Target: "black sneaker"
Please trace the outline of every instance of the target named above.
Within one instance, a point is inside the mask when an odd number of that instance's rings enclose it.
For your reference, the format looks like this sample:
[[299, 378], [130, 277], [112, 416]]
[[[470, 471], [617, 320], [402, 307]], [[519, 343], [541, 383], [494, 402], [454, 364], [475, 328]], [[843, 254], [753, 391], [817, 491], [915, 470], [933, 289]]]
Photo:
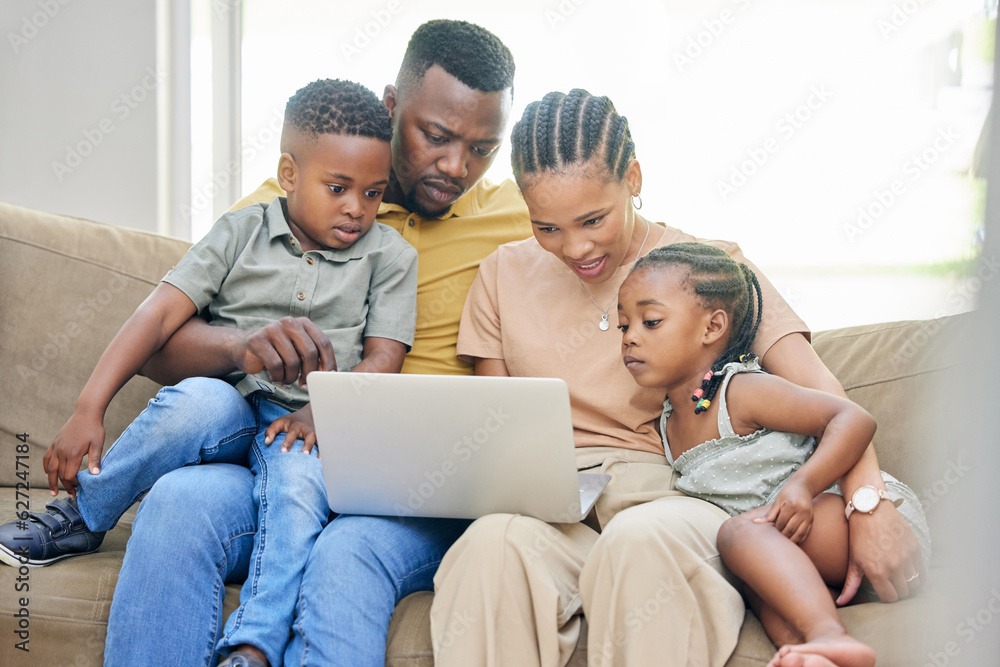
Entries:
[[260, 659], [253, 654], [242, 650], [236, 650], [225, 659], [219, 663], [217, 667], [267, 667], [268, 663]]
[[19, 520], [0, 526], [0, 562], [13, 566], [44, 567], [63, 559], [97, 551], [103, 540], [105, 532], [93, 532], [88, 529], [78, 508], [76, 498], [63, 497], [48, 503], [44, 513], [28, 513], [28, 520]]

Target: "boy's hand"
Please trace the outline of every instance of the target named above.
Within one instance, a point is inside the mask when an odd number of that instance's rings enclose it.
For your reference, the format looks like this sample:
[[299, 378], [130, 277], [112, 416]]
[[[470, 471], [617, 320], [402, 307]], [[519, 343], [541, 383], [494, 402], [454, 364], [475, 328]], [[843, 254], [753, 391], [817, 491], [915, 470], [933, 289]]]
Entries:
[[240, 371], [252, 375], [267, 369], [271, 381], [280, 384], [291, 384], [297, 381], [300, 386], [305, 386], [307, 374], [315, 370], [336, 371], [337, 367], [333, 346], [329, 338], [317, 325], [307, 318], [286, 316], [259, 329], [242, 339], [233, 351], [233, 362]]
[[278, 434], [285, 433], [285, 438], [281, 446], [282, 452], [288, 452], [296, 440], [303, 440], [302, 452], [309, 455], [316, 443], [316, 438], [311, 409], [311, 404], [307, 404], [304, 408], [276, 419], [269, 425], [265, 432], [265, 444], [269, 446]]
[[92, 474], [99, 474], [105, 434], [105, 430], [100, 419], [76, 411], [62, 428], [45, 454], [43, 460], [43, 467], [47, 475], [51, 494], [57, 495], [60, 480], [71, 497], [76, 497], [77, 475], [84, 455], [88, 456], [90, 470]]
[[807, 538], [810, 531], [813, 519], [813, 496], [803, 483], [798, 483], [793, 475], [779, 492], [766, 515], [753, 520], [757, 523], [774, 523], [776, 528], [794, 543], [800, 544]]

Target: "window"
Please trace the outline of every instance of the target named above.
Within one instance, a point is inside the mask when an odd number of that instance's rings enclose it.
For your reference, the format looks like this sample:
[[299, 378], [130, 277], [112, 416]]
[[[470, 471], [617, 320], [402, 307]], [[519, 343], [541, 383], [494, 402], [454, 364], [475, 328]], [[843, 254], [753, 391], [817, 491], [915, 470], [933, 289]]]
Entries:
[[[627, 0], [613, 5], [592, 0], [508, 1], [495, 3], [378, 1], [353, 3], [294, 0], [279, 4], [247, 0], [244, 4], [242, 59], [242, 191], [247, 194], [274, 173], [279, 153], [276, 126], [288, 97], [299, 87], [320, 77], [349, 78], [378, 91], [394, 80], [409, 34], [426, 19], [445, 17], [473, 21], [493, 31], [511, 48], [518, 66], [511, 125], [528, 103], [551, 91], [580, 87], [609, 96], [630, 120], [644, 177], [642, 214], [703, 237], [736, 240], [814, 330], [895, 319], [927, 318], [973, 308], [977, 297], [969, 273], [980, 243], [985, 185], [974, 161], [991, 94], [994, 20], [979, 0], [832, 3], [818, 0], [729, 0], [712, 4]], [[495, 180], [510, 177], [509, 147], [504, 145], [487, 177]], [[195, 166], [194, 193], [205, 188], [207, 170]], [[195, 220], [196, 237], [208, 228], [210, 217]], [[196, 94], [194, 124], [211, 115], [198, 111]]]

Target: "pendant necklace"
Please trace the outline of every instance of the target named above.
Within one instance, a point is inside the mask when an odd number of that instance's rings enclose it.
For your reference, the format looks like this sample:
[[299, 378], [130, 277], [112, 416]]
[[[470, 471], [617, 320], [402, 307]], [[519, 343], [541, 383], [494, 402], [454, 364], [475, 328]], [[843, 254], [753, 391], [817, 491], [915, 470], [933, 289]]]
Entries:
[[[591, 295], [580, 277], [577, 274], [577, 277], [582, 289], [591, 301], [603, 314], [598, 326], [601, 331], [606, 331], [610, 329], [609, 316], [609, 311], [615, 299], [613, 298], [606, 308], [602, 308], [596, 300]], [[648, 237], [649, 231], [649, 221], [644, 219], [646, 226], [646, 231], [641, 245], [637, 252], [637, 260], [640, 255]]]

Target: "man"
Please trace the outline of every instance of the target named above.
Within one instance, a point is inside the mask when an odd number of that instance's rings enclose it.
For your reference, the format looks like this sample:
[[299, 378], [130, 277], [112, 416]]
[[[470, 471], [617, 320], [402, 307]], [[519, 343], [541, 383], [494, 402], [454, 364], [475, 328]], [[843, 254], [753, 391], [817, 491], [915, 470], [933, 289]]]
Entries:
[[[454, 349], [462, 305], [481, 260], [501, 243], [530, 236], [530, 224], [513, 182], [494, 185], [481, 181], [501, 143], [511, 104], [514, 63], [509, 51], [495, 36], [478, 26], [458, 21], [430, 21], [413, 34], [395, 84], [386, 86], [383, 99], [393, 119], [393, 174], [377, 219], [395, 228], [419, 251], [417, 335], [403, 371], [422, 373], [469, 373], [471, 369], [457, 360]], [[226, 464], [201, 464], [170, 473], [149, 492], [137, 515], [112, 605], [106, 649], [106, 664], [211, 664], [216, 636], [225, 618], [221, 608], [226, 582], [244, 579], [257, 527], [250, 470]], [[289, 664], [383, 664], [389, 619], [397, 601], [415, 590], [430, 590], [437, 563], [468, 522], [339, 516], [321, 536], [316, 558], [308, 562], [293, 638], [284, 661]], [[274, 382], [291, 383], [315, 369], [332, 369], [330, 343], [309, 320], [287, 318], [250, 335], [204, 323], [196, 318], [183, 327], [144, 372], [165, 384], [190, 376], [268, 370]], [[272, 179], [240, 204], [272, 200], [278, 185]]]

